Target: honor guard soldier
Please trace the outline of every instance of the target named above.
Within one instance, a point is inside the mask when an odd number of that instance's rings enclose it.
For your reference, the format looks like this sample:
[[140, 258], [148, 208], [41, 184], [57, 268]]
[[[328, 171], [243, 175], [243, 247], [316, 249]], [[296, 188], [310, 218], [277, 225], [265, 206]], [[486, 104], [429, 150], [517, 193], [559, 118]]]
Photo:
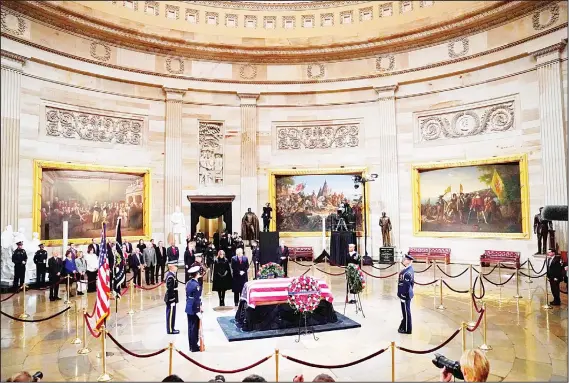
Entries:
[[21, 241], [16, 243], [17, 247], [14, 251], [12, 257], [12, 261], [14, 264], [14, 275], [13, 286], [16, 290], [20, 288], [25, 282], [26, 265], [27, 261], [27, 256], [26, 252], [23, 248], [23, 242]]
[[48, 255], [46, 249], [45, 251], [44, 246], [41, 242], [39, 245], [39, 250], [35, 253], [33, 261], [36, 266], [37, 271], [36, 276], [37, 274], [37, 283], [38, 287], [44, 287], [46, 278], [47, 260]]
[[403, 316], [398, 332], [404, 334], [412, 334], [412, 322], [410, 306], [411, 300], [414, 295], [413, 289], [414, 283], [414, 270], [412, 264], [415, 259], [406, 253], [403, 260], [404, 269], [399, 272], [398, 289], [397, 295], [401, 303], [402, 316]]
[[176, 305], [179, 301], [178, 292], [178, 283], [176, 278], [177, 264], [177, 260], [169, 260], [168, 263], [168, 271], [165, 276], [166, 280], [166, 288], [167, 288], [164, 300], [166, 304], [166, 314], [167, 334], [178, 334], [181, 332], [175, 329], [176, 311]]
[[186, 285], [186, 306], [185, 311], [187, 315], [188, 325], [188, 331], [189, 347], [191, 352], [199, 352], [200, 348], [198, 344], [199, 332], [199, 315], [201, 312], [201, 295], [202, 289], [197, 279], [200, 270], [200, 266], [193, 266], [187, 271], [191, 279]]

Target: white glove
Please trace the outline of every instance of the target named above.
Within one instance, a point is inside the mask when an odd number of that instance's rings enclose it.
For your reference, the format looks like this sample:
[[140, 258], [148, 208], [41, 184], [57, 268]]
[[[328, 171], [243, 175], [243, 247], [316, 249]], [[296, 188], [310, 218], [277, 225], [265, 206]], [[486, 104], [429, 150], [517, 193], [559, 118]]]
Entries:
[[199, 319], [201, 320], [203, 315], [201, 312], [196, 314]]
[[241, 271], [239, 272], [241, 276], [244, 275], [244, 271]]
[[173, 302], [172, 301], [171, 306], [176, 306], [176, 304], [177, 303]]
[[280, 257], [281, 260], [283, 260], [287, 257]]
[[26, 261], [23, 261], [22, 264], [25, 265], [26, 263]]

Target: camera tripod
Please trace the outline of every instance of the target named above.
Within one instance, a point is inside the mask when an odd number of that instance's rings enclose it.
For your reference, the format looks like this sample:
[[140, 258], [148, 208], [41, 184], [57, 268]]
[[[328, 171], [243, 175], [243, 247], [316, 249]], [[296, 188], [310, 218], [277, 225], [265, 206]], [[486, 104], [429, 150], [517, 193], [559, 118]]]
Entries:
[[348, 231], [348, 230], [344, 217], [341, 217], [338, 221], [336, 225], [335, 231], [341, 231], [339, 230], [340, 228], [344, 229], [342, 231]]

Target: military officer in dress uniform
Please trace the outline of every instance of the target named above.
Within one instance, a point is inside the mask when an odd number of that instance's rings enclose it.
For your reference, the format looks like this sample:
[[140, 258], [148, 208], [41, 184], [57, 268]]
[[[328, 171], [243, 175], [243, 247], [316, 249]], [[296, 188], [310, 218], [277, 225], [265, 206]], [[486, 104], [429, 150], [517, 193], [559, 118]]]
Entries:
[[414, 258], [406, 253], [403, 260], [404, 269], [401, 270], [399, 274], [398, 287], [397, 295], [401, 303], [402, 317], [403, 316], [398, 332], [400, 333], [407, 334], [412, 334], [412, 322], [410, 306], [411, 300], [414, 295], [413, 291], [414, 281], [414, 270], [412, 265]]
[[164, 300], [166, 304], [166, 314], [167, 334], [178, 334], [181, 332], [175, 329], [176, 311], [176, 305], [179, 301], [178, 294], [178, 283], [176, 278], [177, 264], [177, 260], [168, 261], [168, 271], [165, 276], [166, 280], [166, 288], [167, 288]]
[[13, 251], [12, 260], [14, 264], [14, 276], [13, 285], [14, 289], [19, 289], [25, 282], [26, 265], [27, 261], [27, 256], [26, 252], [23, 248], [23, 242], [21, 241], [16, 243], [17, 249]]
[[260, 260], [261, 262], [260, 256], [261, 256], [259, 247], [258, 246], [257, 241], [253, 240], [252, 242], [251, 240], [252, 252], [252, 259], [254, 266], [255, 272], [254, 279], [256, 279], [260, 268]]
[[35, 253], [33, 261], [36, 266], [37, 274], [36, 272], [37, 278], [37, 283], [38, 287], [44, 287], [46, 278], [47, 260], [48, 255], [46, 249], [45, 251], [44, 246], [41, 242], [39, 245], [39, 250]]
[[199, 352], [200, 348], [198, 344], [199, 332], [199, 315], [201, 312], [201, 295], [202, 289], [197, 279], [200, 268], [199, 266], [193, 266], [188, 271], [191, 279], [186, 285], [186, 306], [185, 311], [187, 315], [188, 323], [188, 331], [189, 347], [191, 352]]

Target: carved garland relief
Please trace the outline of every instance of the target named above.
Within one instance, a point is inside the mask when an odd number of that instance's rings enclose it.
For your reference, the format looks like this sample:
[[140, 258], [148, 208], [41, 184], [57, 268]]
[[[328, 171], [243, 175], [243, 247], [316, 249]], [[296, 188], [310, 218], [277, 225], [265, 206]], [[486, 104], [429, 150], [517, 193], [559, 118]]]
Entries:
[[222, 185], [224, 176], [224, 156], [223, 139], [224, 135], [222, 122], [199, 121], [199, 128], [198, 136], [199, 146], [199, 186]]
[[321, 126], [281, 126], [277, 127], [277, 149], [282, 150], [317, 149], [344, 148], [354, 148], [360, 146], [359, 133], [359, 123], [349, 123], [349, 124]]
[[465, 108], [459, 111], [450, 111], [441, 110], [440, 113], [435, 114], [418, 118], [420, 141], [430, 141], [448, 138], [456, 138], [480, 135], [488, 133], [502, 132], [510, 130], [514, 128], [515, 116], [515, 100], [511, 100], [489, 105]]
[[0, 9], [1, 30], [17, 36], [22, 36], [25, 32], [27, 27], [26, 22], [24, 18], [11, 12], [8, 12], [3, 9]]
[[184, 72], [185, 64], [184, 66], [184, 61], [182, 58], [176, 57], [170, 57], [166, 58], [166, 68], [169, 73], [176, 74], [181, 74]]
[[318, 79], [324, 77], [325, 73], [325, 68], [323, 64], [309, 64], [307, 68], [307, 74], [308, 78], [313, 79]]
[[256, 78], [257, 74], [257, 67], [254, 65], [250, 64], [240, 65], [240, 78], [247, 80], [251, 80]]
[[100, 61], [107, 61], [110, 59], [111, 55], [111, 48], [105, 44], [100, 42], [95, 41], [91, 43], [90, 48], [90, 53], [92, 57]]
[[46, 106], [46, 112], [45, 116], [46, 126], [46, 132], [48, 136], [112, 143], [132, 145], [142, 145], [142, 130], [144, 121], [141, 119], [119, 117], [78, 111]]
[[[534, 30], [542, 30], [547, 28], [551, 26], [557, 22], [560, 15], [560, 11], [559, 4], [555, 3], [534, 13], [532, 17], [532, 22]], [[547, 13], [545, 12], [549, 13], [548, 19], [543, 24], [541, 21], [541, 16]]]
[[453, 41], [449, 42], [448, 45], [448, 54], [450, 58], [456, 58], [461, 57], [467, 54], [469, 50], [469, 40], [466, 38], [460, 38], [460, 39]]
[[395, 67], [395, 56], [393, 55], [381, 55], [377, 57], [376, 58], [376, 70], [379, 71], [385, 72], [392, 71]]

